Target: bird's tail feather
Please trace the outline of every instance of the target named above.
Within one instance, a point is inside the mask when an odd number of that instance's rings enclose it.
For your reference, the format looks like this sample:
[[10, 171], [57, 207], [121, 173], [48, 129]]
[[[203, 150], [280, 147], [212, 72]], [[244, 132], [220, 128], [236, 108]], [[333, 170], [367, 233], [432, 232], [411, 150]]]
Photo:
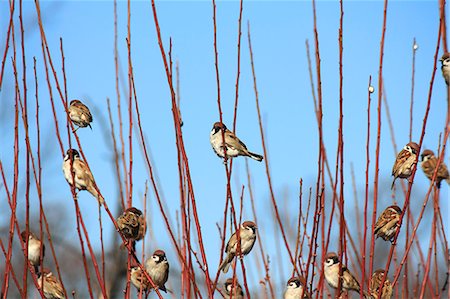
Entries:
[[229, 254], [228, 254], [222, 262], [219, 268], [223, 273], [227, 273], [232, 261], [234, 256]]
[[97, 197], [97, 199], [101, 206], [104, 202], [104, 199], [94, 187], [90, 187], [88, 190], [96, 199]]
[[249, 152], [248, 153], [250, 158], [254, 159], [260, 162], [263, 160], [263, 156], [255, 153]]

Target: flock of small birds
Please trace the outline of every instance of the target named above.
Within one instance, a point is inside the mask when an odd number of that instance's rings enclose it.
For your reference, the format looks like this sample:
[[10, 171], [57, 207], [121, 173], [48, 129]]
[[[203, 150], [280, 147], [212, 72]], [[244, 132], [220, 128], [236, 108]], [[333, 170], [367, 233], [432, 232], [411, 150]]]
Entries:
[[[167, 292], [165, 285], [169, 277], [169, 264], [164, 251], [158, 249], [146, 260], [144, 265], [132, 265], [130, 272], [131, 283], [139, 290], [143, 291], [146, 295], [155, 288]], [[23, 241], [28, 243], [28, 259], [38, 277], [38, 284], [46, 299], [60, 299], [65, 298], [62, 286], [56, 277], [47, 269], [40, 269], [41, 262], [45, 254], [45, 244], [30, 231], [22, 231], [21, 236]], [[75, 149], [69, 149], [66, 153], [62, 168], [66, 181], [77, 190], [85, 190], [92, 194], [98, 201], [100, 205], [104, 203], [104, 199], [98, 191], [91, 171]], [[243, 142], [221, 122], [216, 122], [210, 133], [210, 142], [214, 151], [219, 157], [224, 158], [224, 163], [230, 158], [244, 156], [262, 162], [263, 156], [249, 151]], [[257, 226], [253, 221], [244, 221], [228, 240], [225, 251], [226, 255], [219, 267], [223, 273], [227, 273], [236, 256], [244, 256], [250, 253], [255, 243]], [[341, 290], [361, 293], [360, 283], [345, 265], [341, 263], [336, 253], [331, 252], [326, 255], [323, 270], [325, 279], [330, 286], [337, 289], [341, 279]], [[133, 252], [135, 248], [135, 242], [140, 240], [144, 237], [147, 227], [143, 213], [134, 206], [125, 210], [117, 219], [117, 224], [120, 232], [126, 241], [124, 247], [130, 244]], [[394, 243], [399, 229], [402, 210], [396, 205], [391, 205], [382, 212], [375, 225], [374, 230], [376, 237]], [[410, 141], [398, 154], [394, 163], [392, 171], [393, 180], [392, 189], [397, 178], [409, 179], [416, 166], [420, 149], [418, 144]], [[384, 278], [385, 270], [379, 269], [374, 272], [369, 283], [369, 292], [363, 290], [364, 298], [383, 299], [392, 298], [393, 288], [388, 278]], [[77, 127], [74, 132], [80, 128], [91, 127], [93, 119], [88, 107], [78, 100], [72, 100], [68, 109], [70, 119]], [[301, 276], [289, 278], [284, 295], [284, 299], [290, 299], [313, 298], [308, 290], [305, 278]], [[431, 150], [425, 148], [421, 155], [422, 159], [421, 167], [428, 179], [432, 180], [438, 160]], [[244, 299], [244, 293], [240, 284], [232, 278], [228, 278], [223, 285], [221, 292], [224, 298]], [[445, 53], [440, 60], [442, 73], [448, 88], [450, 80], [450, 53]], [[435, 180], [436, 185], [439, 189], [443, 180], [450, 184], [449, 172], [445, 164], [441, 163], [438, 168]], [[342, 276], [339, 275], [339, 268], [342, 268]], [[384, 279], [384, 283], [380, 292], [381, 283]]]

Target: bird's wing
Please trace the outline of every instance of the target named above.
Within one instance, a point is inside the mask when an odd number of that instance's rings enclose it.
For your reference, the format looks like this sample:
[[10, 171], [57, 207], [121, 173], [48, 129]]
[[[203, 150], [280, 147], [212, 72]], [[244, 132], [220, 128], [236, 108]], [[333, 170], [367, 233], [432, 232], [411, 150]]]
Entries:
[[225, 133], [225, 139], [228, 145], [228, 146], [232, 147], [236, 149], [242, 149], [247, 150], [247, 148], [245, 144], [232, 132], [228, 130]]
[[88, 121], [91, 122], [92, 122], [93, 118], [91, 113], [88, 107], [85, 105], [81, 103], [76, 103], [72, 105], [74, 109], [78, 111], [80, 114], [85, 115]]
[[76, 171], [77, 178], [81, 179], [82, 180], [89, 181], [93, 184], [94, 180], [93, 176], [91, 172], [87, 166], [83, 161], [79, 160], [75, 160], [74, 165], [73, 167], [78, 169], [80, 171]]
[[235, 249], [237, 242], [237, 240], [236, 231], [230, 238], [227, 244], [226, 249], [226, 253], [231, 252], [231, 251], [233, 247], [235, 251], [237, 249]]
[[392, 174], [393, 176], [397, 176], [397, 173], [398, 171], [405, 162], [411, 157], [411, 153], [404, 149], [398, 154], [392, 169]]

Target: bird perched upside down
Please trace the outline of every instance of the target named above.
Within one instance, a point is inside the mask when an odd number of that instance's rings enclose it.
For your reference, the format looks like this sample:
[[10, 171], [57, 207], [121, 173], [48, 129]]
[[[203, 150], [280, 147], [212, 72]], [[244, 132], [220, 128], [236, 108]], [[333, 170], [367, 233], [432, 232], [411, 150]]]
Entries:
[[395, 182], [397, 178], [409, 178], [417, 164], [417, 156], [419, 153], [419, 145], [414, 142], [409, 142], [398, 154], [393, 166], [392, 172], [392, 176], [395, 176], [392, 184], [391, 189], [393, 189]]
[[93, 175], [85, 162], [81, 160], [78, 151], [74, 149], [68, 149], [64, 160], [62, 169], [66, 180], [71, 186], [73, 181], [75, 182], [75, 188], [79, 190], [86, 190], [94, 196], [99, 201], [100, 205], [104, 203], [104, 198], [98, 193]]
[[378, 239], [380, 237], [385, 241], [389, 240], [389, 241], [393, 242], [394, 238], [399, 227], [399, 223], [402, 212], [399, 206], [393, 205], [388, 207], [382, 212], [377, 221], [374, 228], [374, 233]]
[[80, 101], [75, 99], [70, 102], [68, 110], [69, 112], [69, 116], [71, 120], [74, 124], [78, 126], [73, 132], [77, 131], [80, 128], [89, 127], [92, 131], [92, 128], [90, 124], [93, 120], [93, 118], [89, 109], [89, 108]]
[[[433, 152], [433, 151], [427, 149], [422, 152], [421, 156], [422, 158], [421, 167], [427, 178], [431, 180], [432, 178], [438, 162], [438, 160], [435, 156]], [[449, 185], [450, 183], [450, 177], [449, 172], [446, 165], [442, 162], [439, 166], [437, 173], [437, 175], [435, 180], [437, 188], [440, 188], [441, 182], [443, 180], [445, 180]]]
[[[263, 161], [263, 156], [249, 151], [246, 146], [233, 132], [229, 131], [225, 125], [220, 122], [216, 122], [213, 127], [210, 133], [210, 142], [215, 152], [219, 157], [223, 158], [225, 157], [224, 148], [226, 149], [226, 154], [227, 158], [230, 158], [240, 156], [246, 156], [258, 161]], [[224, 140], [223, 138], [222, 131], [224, 135]]]
[[[239, 231], [240, 245], [240, 250], [242, 255], [246, 255], [250, 252], [254, 245], [256, 240], [256, 230], [257, 228], [255, 223], [251, 221], [244, 221], [238, 231]], [[237, 237], [237, 232], [235, 232], [230, 238], [227, 244], [226, 249], [227, 254], [223, 261], [219, 267], [223, 272], [223, 273], [227, 273], [232, 261], [237, 254], [237, 244], [238, 246]]]
[[[301, 276], [297, 277], [292, 277], [292, 278], [288, 280], [285, 293], [284, 294], [284, 299], [303, 299], [305, 298], [310, 299], [311, 297], [307, 289], [306, 282], [305, 278]], [[301, 298], [302, 294], [303, 292], [303, 298], [302, 296]]]
[[41, 251], [42, 249], [42, 255], [44, 258], [45, 252], [45, 246], [42, 241], [37, 238], [34, 234], [30, 232], [22, 231], [21, 236], [22, 240], [25, 244], [28, 239], [28, 259], [30, 262], [34, 267], [35, 273], [39, 273], [38, 268], [40, 266], [41, 262], [40, 257]]
[[117, 223], [119, 230], [127, 240], [132, 242], [134, 250], [135, 241], [141, 240], [145, 235], [147, 227], [146, 224], [146, 220], [140, 210], [134, 207], [132, 207], [125, 210], [117, 219]]
[[158, 289], [162, 291], [167, 292], [165, 285], [168, 279], [169, 275], [169, 264], [164, 251], [162, 250], [156, 250], [151, 257], [146, 260], [145, 265], [146, 270], [153, 282], [158, 288]]

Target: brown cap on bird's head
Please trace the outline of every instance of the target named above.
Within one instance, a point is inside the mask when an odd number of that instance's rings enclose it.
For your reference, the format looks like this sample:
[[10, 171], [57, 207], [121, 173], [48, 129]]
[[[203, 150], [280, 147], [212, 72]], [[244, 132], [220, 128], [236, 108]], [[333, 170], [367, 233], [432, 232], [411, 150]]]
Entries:
[[257, 229], [257, 228], [256, 224], [252, 221], [246, 221], [242, 223], [242, 226], [245, 228], [252, 228], [253, 230]]
[[334, 252], [331, 252], [327, 253], [325, 257], [325, 261], [327, 261], [329, 259], [333, 259], [335, 263], [339, 262], [339, 258], [337, 254]]
[[224, 130], [225, 130], [228, 128], [225, 126], [226, 125], [220, 122], [215, 122], [213, 126], [213, 128], [216, 132], [221, 129]]
[[158, 250], [160, 249], [157, 250], [152, 254], [160, 257], [164, 257], [166, 256], [164, 251], [162, 250]]
[[449, 58], [450, 58], [450, 52], [446, 52], [448, 53], [444, 53], [440, 60], [441, 62]]
[[413, 142], [410, 142], [406, 145], [408, 146], [412, 149], [415, 154], [418, 154], [419, 152], [419, 145], [417, 143]]
[[428, 149], [426, 149], [422, 152], [421, 156], [423, 161], [424, 157], [429, 156], [434, 156], [434, 152]]
[[[224, 284], [226, 288], [228, 285], [232, 285], [233, 283], [233, 278], [228, 278], [225, 282]], [[238, 287], [240, 287], [240, 284], [236, 281], [235, 285]]]
[[397, 212], [399, 214], [403, 213], [402, 212], [401, 208], [399, 206], [395, 205], [392, 205], [387, 208], [388, 209], [396, 210], [394, 211]]
[[28, 239], [29, 235], [30, 234], [25, 231], [22, 231], [21, 236], [23, 242], [24, 242]]
[[378, 270], [374, 271], [373, 276], [374, 276], [378, 275], [377, 276], [382, 274], [383, 275], [385, 274], [385, 270], [383, 269], [376, 269]]

